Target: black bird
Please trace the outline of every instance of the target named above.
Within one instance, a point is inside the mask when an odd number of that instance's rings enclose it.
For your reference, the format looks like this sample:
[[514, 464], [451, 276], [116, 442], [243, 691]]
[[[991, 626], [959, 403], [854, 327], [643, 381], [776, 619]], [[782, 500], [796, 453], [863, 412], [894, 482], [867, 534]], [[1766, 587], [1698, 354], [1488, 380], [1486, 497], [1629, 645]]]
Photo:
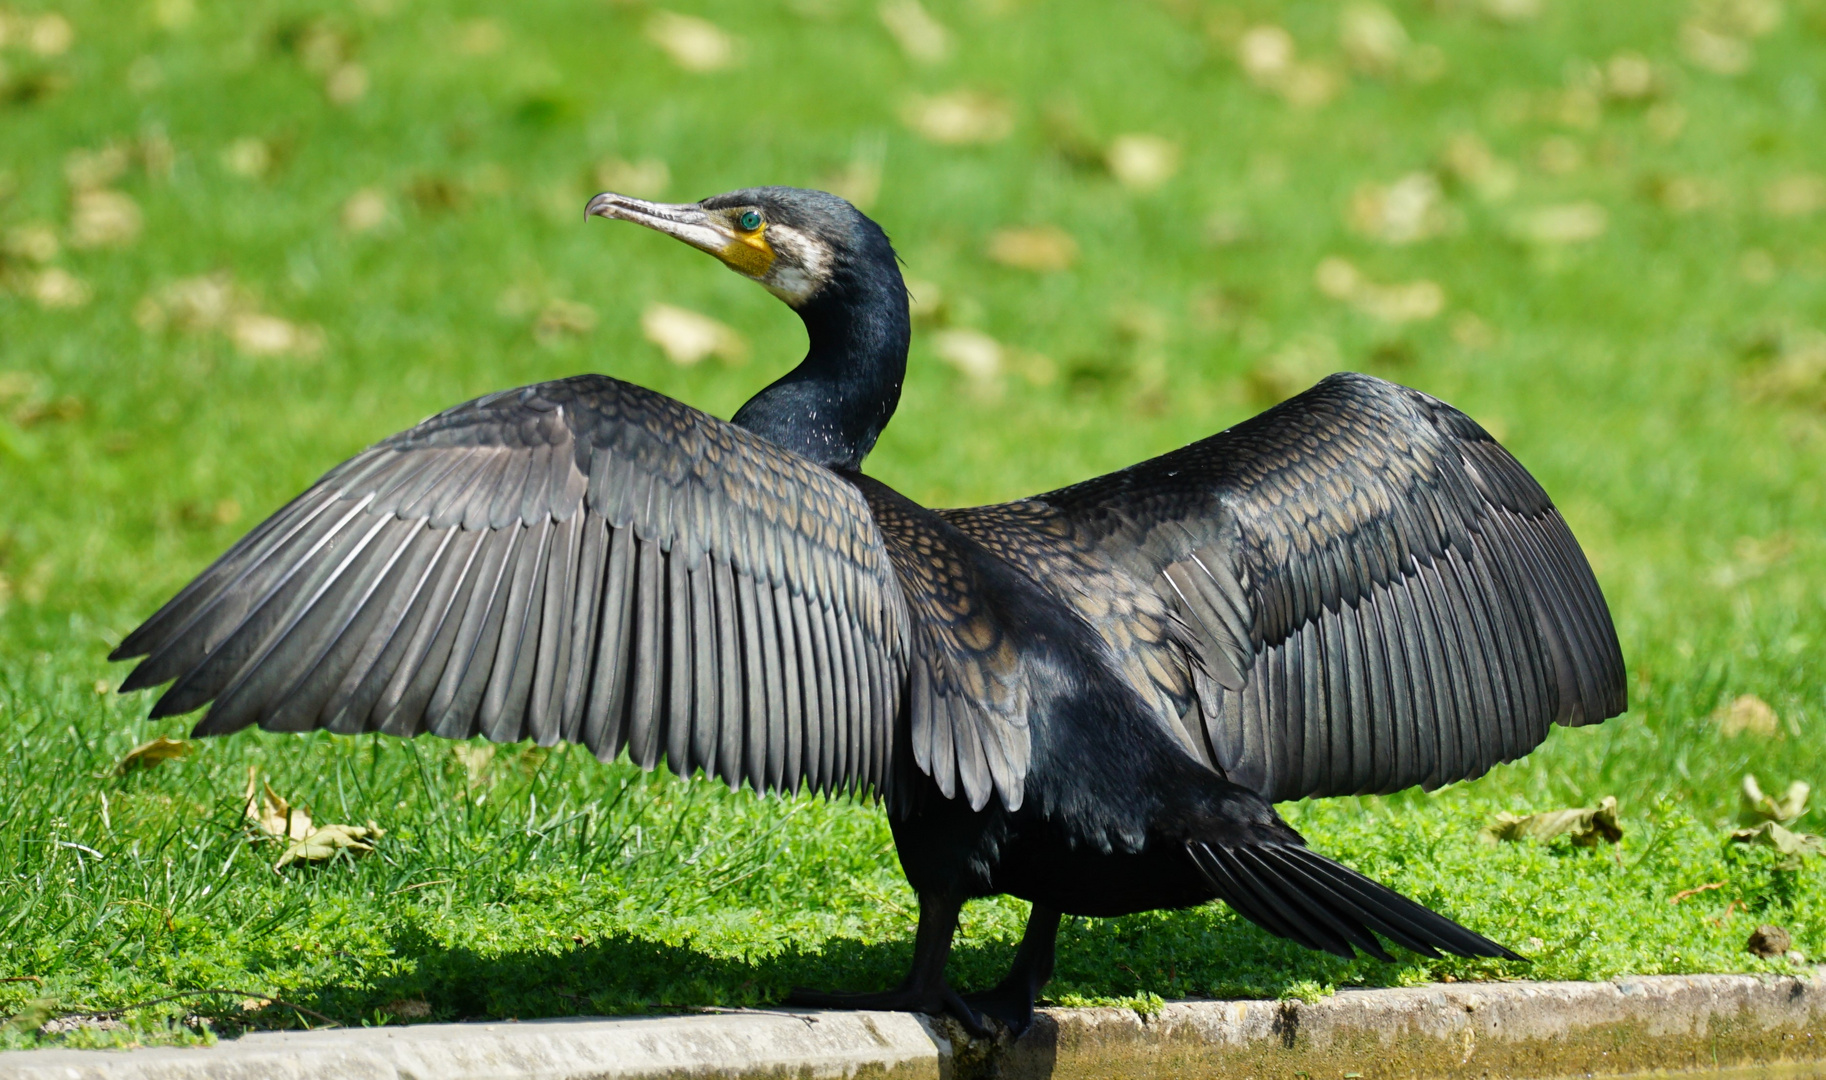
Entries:
[[[794, 993], [800, 1005], [949, 1011], [980, 1032], [982, 1012], [1022, 1029], [1050, 972], [1060, 915], [1108, 916], [1222, 900], [1269, 932], [1340, 955], [1388, 956], [1379, 937], [1417, 952], [1515, 958], [1515, 953], [1312, 851], [1270, 806], [1276, 800], [1442, 786], [1527, 754], [1555, 724], [1592, 724], [1625, 709], [1624, 666], [1605, 602], [1575, 539], [1538, 483], [1475, 422], [1437, 399], [1372, 377], [1343, 373], [1221, 434], [1102, 478], [1004, 505], [934, 512], [859, 472], [901, 395], [910, 331], [907, 295], [887, 235], [845, 200], [775, 186], [670, 206], [602, 193], [586, 213], [645, 225], [707, 251], [793, 306], [810, 336], [807, 357], [724, 422], [645, 388], [588, 374], [486, 396], [442, 413], [344, 462], [256, 528], [120, 644], [113, 658], [145, 657], [122, 690], [174, 682], [151, 711], [160, 718], [212, 705], [196, 735], [262, 728], [583, 743], [596, 753], [769, 791], [867, 792], [885, 800], [903, 867], [921, 902], [912, 971], [897, 989], [868, 995]], [[966, 1000], [947, 985], [943, 971], [962, 903], [1000, 892], [1032, 901], [1031, 921], [1005, 981]]]

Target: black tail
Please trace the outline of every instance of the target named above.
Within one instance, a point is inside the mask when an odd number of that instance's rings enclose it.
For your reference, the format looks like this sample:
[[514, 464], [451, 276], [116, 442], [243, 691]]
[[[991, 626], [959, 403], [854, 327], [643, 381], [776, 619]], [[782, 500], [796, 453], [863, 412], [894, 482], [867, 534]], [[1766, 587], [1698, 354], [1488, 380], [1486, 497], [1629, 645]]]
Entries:
[[1391, 959], [1375, 934], [1423, 955], [1438, 958], [1440, 949], [1461, 956], [1525, 960], [1505, 947], [1475, 933], [1355, 871], [1298, 845], [1286, 844], [1236, 846], [1189, 842], [1186, 850], [1217, 893], [1239, 913], [1269, 932], [1348, 959], [1354, 956], [1352, 945], [1384, 961]]

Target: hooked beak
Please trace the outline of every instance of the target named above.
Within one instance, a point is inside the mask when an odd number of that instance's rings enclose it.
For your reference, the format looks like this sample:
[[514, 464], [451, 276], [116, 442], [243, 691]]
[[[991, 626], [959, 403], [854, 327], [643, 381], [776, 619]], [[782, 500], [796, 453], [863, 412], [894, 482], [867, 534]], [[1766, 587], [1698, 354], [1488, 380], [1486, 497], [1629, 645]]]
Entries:
[[629, 221], [671, 236], [708, 253], [721, 256], [724, 250], [737, 237], [714, 217], [695, 204], [660, 204], [605, 191], [593, 197], [586, 206], [586, 215]]

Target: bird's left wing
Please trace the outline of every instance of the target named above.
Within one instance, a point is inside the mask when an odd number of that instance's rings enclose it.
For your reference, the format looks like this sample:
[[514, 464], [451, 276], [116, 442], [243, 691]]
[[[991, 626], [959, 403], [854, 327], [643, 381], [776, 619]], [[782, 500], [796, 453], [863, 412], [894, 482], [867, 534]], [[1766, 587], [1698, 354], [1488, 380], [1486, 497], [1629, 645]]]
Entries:
[[1272, 800], [1392, 790], [1472, 778], [1539, 745], [1551, 724], [1594, 723], [1625, 708], [1623, 663], [1607, 607], [1585, 558], [1552, 502], [1518, 462], [1464, 414], [1425, 394], [1366, 376], [1342, 373], [1229, 431], [1119, 472], [1006, 506], [946, 513], [967, 531], [1069, 597], [1106, 640], [1134, 686], [1184, 711], [1184, 734], [1199, 755], [1234, 781]]
[[864, 497], [841, 478], [744, 430], [641, 387], [600, 376], [581, 376], [485, 397], [450, 410], [356, 455], [251, 532], [121, 644], [113, 658], [146, 657], [121, 687], [128, 691], [176, 680], [152, 711], [166, 717], [214, 703], [196, 732], [217, 735], [255, 724], [273, 731], [310, 730], [582, 742], [606, 760], [624, 749], [646, 768], [664, 756], [675, 773], [695, 769], [758, 789], [885, 787], [910, 635], [905, 603]]

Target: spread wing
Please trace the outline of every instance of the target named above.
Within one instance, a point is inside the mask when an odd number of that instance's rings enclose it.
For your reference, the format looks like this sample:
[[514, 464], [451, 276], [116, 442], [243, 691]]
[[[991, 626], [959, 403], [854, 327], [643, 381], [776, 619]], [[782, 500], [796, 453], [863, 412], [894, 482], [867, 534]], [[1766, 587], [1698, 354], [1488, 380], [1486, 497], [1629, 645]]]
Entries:
[[663, 757], [680, 774], [695, 769], [758, 789], [886, 787], [911, 634], [906, 605], [866, 501], [850, 483], [754, 435], [653, 392], [605, 377], [583, 376], [486, 397], [445, 412], [352, 458], [259, 526], [123, 642], [113, 658], [145, 657], [122, 690], [174, 682], [152, 715], [177, 715], [213, 702], [196, 733], [221, 734], [255, 724], [270, 730], [360, 732], [582, 743], [606, 760], [625, 749], [647, 768]]
[[[1222, 434], [1116, 473], [1014, 505], [1046, 524], [1032, 528], [1028, 546], [1106, 566], [1106, 576], [1152, 593], [1174, 611], [1193, 694], [1171, 672], [1142, 681], [1186, 705], [1186, 735], [1204, 758], [1232, 779], [1273, 800], [1433, 786], [1480, 775], [1537, 747], [1553, 723], [1580, 726], [1617, 714], [1627, 706], [1623, 664], [1609, 612], [1588, 564], [1561, 516], [1533, 478], [1474, 421], [1434, 398], [1368, 376], [1342, 374]], [[1128, 667], [1161, 667], [1155, 616], [1118, 640], [1093, 618]], [[1145, 610], [1148, 597], [1129, 595], [1121, 603]]]

